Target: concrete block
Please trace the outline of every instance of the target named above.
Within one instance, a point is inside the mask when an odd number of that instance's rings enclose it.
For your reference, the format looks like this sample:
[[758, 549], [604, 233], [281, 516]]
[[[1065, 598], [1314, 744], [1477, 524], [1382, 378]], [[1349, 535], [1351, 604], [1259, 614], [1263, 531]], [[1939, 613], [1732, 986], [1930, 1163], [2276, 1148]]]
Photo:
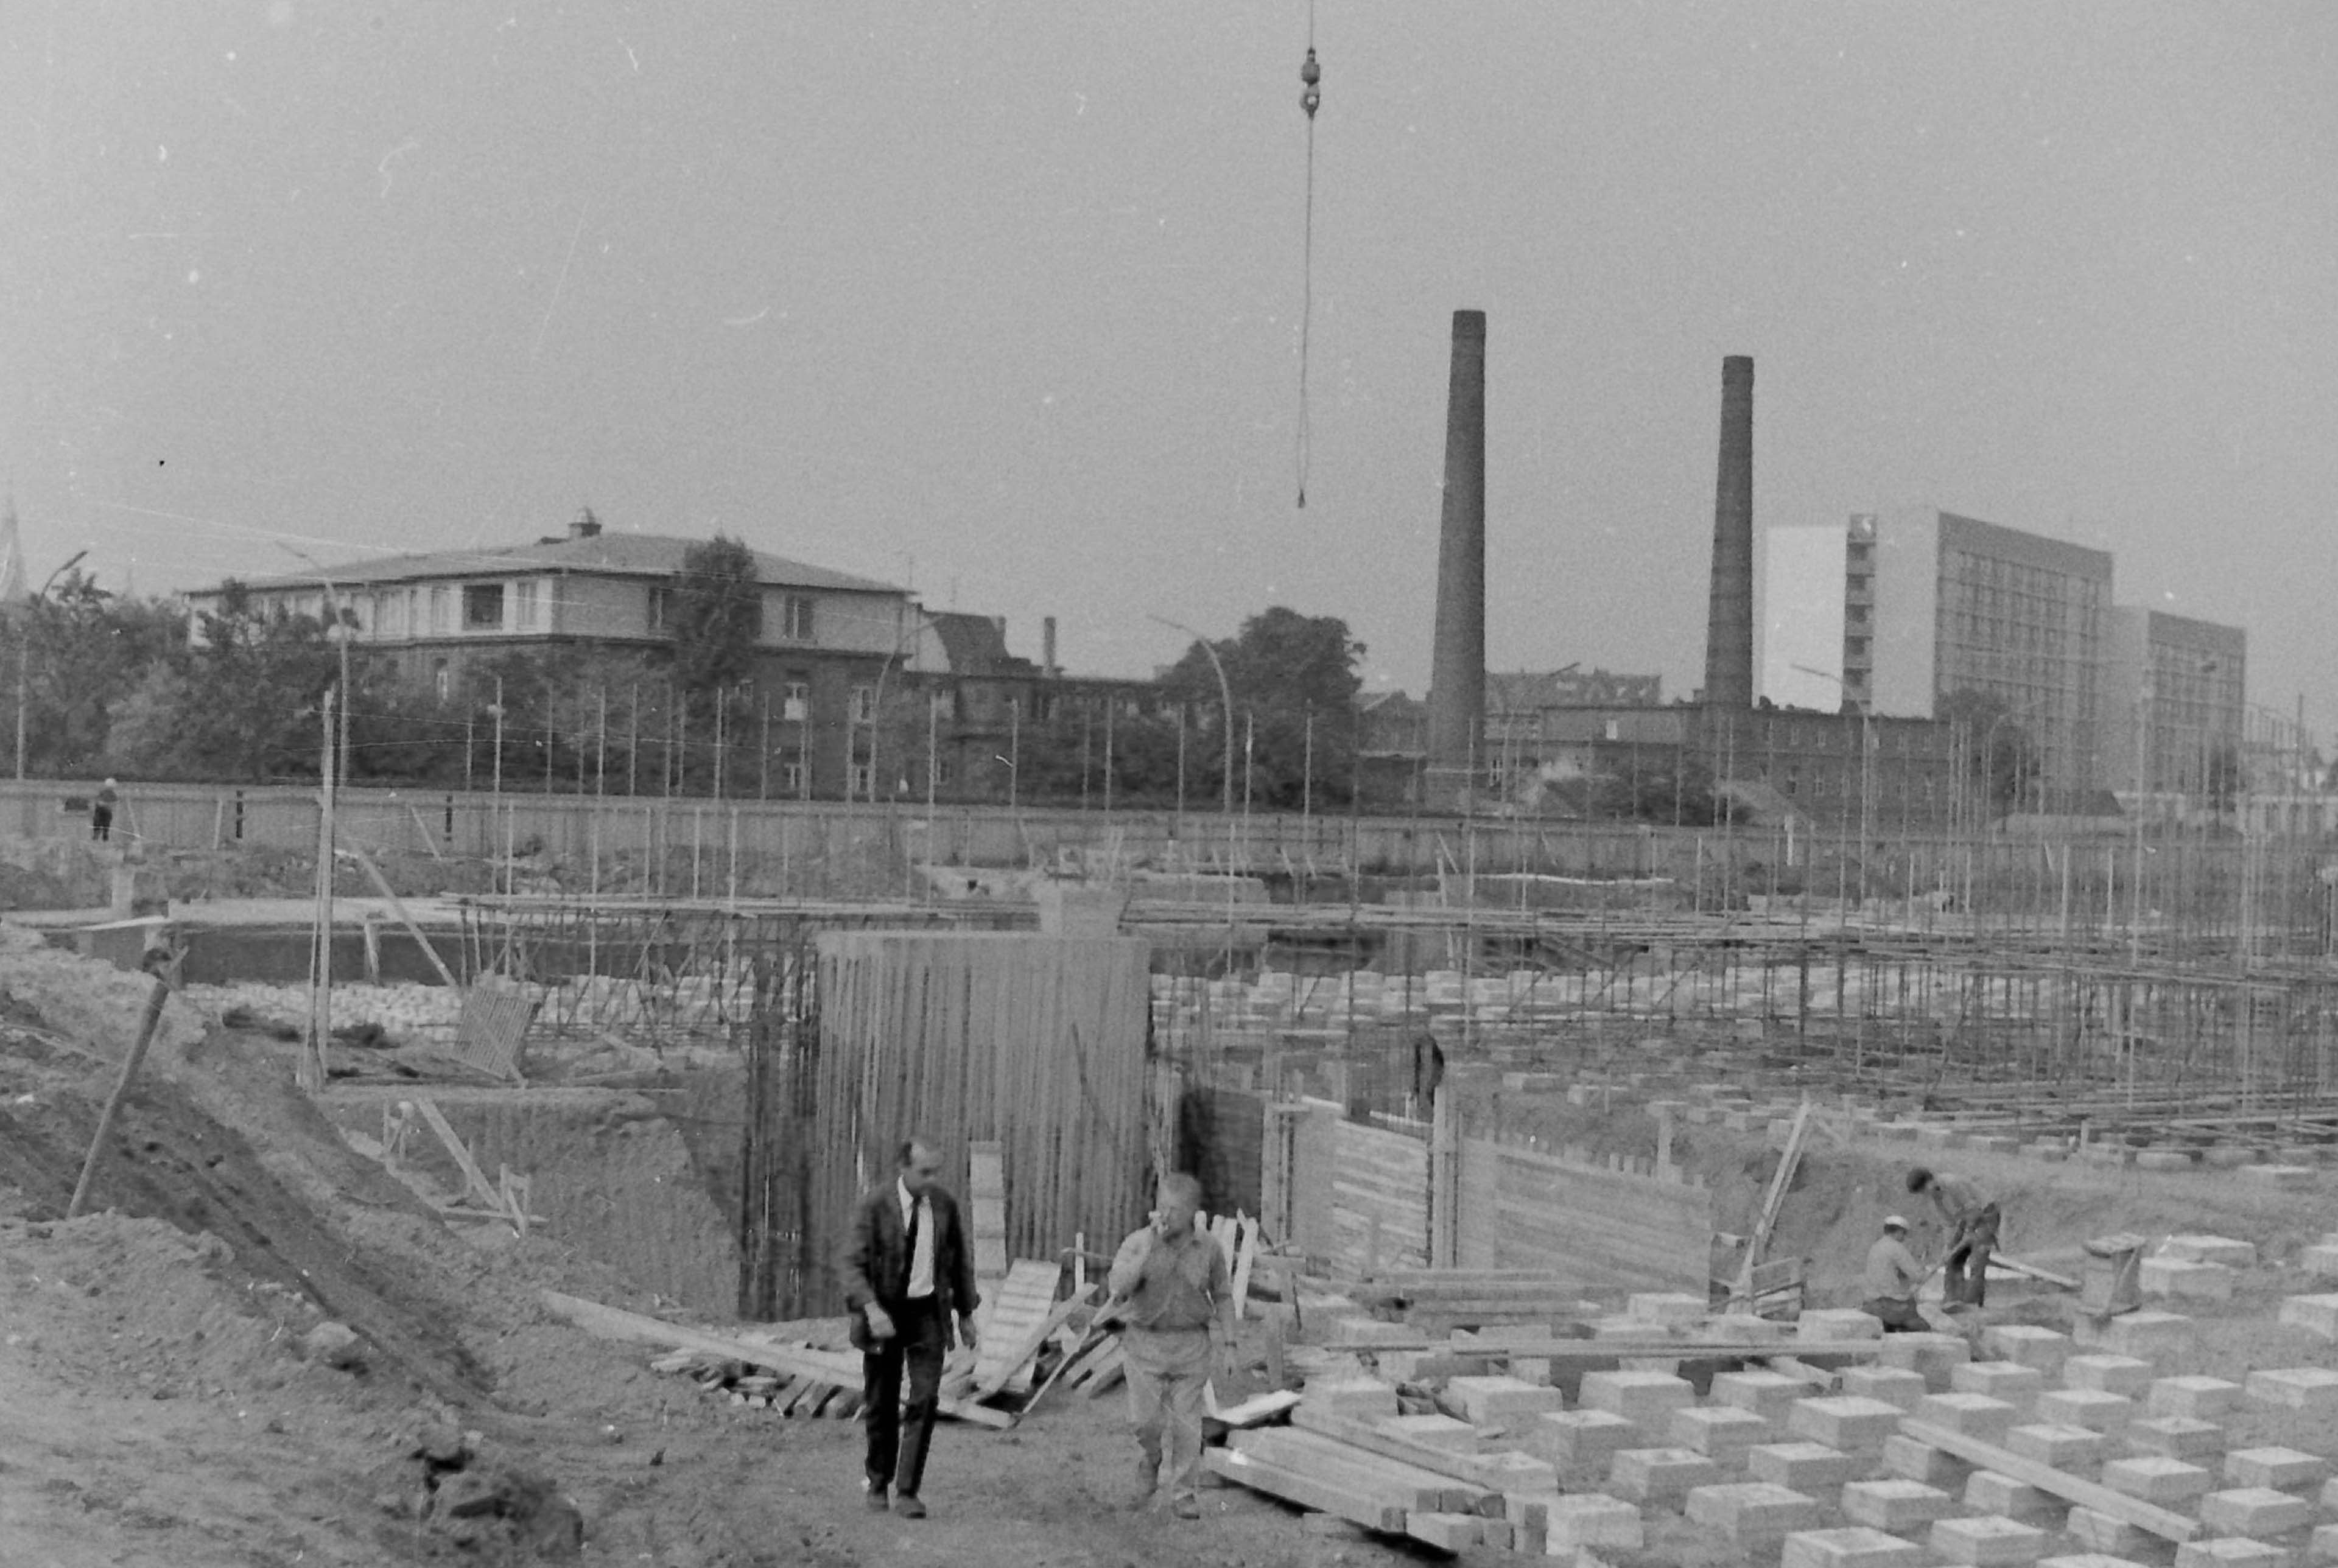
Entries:
[[2151, 1414], [2213, 1420], [2239, 1406], [2243, 1393], [2241, 1385], [2224, 1379], [2201, 1376], [2182, 1376], [2159, 1378], [2151, 1383], [2146, 1402]]
[[2245, 1240], [2210, 1235], [2178, 1235], [2169, 1237], [2159, 1250], [2163, 1253], [2197, 1262], [2211, 1262], [2236, 1269], [2254, 1268], [2257, 1260], [2255, 1245]]
[[1653, 1320], [1624, 1317], [1609, 1317], [1594, 1319], [1591, 1324], [1591, 1338], [1600, 1340], [1619, 1339], [1667, 1343], [1682, 1337], [1675, 1328]]
[[1704, 1297], [1688, 1293], [1636, 1293], [1629, 1296], [1626, 1305], [1627, 1315], [1632, 1318], [1673, 1326], [1695, 1324], [1706, 1316], [1711, 1305]]
[[1720, 1313], [1708, 1316], [1689, 1328], [1692, 1338], [1716, 1343], [1773, 1343], [1786, 1340], [1794, 1331], [1793, 1326], [1750, 1313]]
[[1948, 1392], [1950, 1369], [1970, 1361], [1970, 1348], [1964, 1338], [1957, 1335], [1934, 1333], [1907, 1333], [1884, 1336], [1879, 1356], [1883, 1366], [1916, 1372], [1924, 1377], [1930, 1392]]
[[1901, 1368], [1880, 1367], [1855, 1367], [1846, 1368], [1842, 1375], [1842, 1392], [1846, 1395], [1880, 1400], [1911, 1412], [1930, 1390], [1921, 1374]]
[[2176, 1568], [2290, 1568], [2291, 1555], [2285, 1549], [2236, 1536], [2188, 1542], [2178, 1547], [2176, 1558]]
[[2186, 1150], [2165, 1148], [2151, 1148], [2139, 1151], [2135, 1155], [2134, 1163], [2138, 1170], [2155, 1171], [2178, 1171], [2191, 1170], [2196, 1162], [2194, 1153]]
[[1963, 1435], [1993, 1444], [2001, 1442], [2019, 1415], [2014, 1406], [1985, 1395], [1951, 1392], [1927, 1396], [1914, 1413], [1918, 1419], [1941, 1426]]
[[1807, 1395], [1810, 1386], [1798, 1379], [1768, 1371], [1752, 1370], [1715, 1374], [1711, 1383], [1710, 1398], [1714, 1404], [1752, 1412], [1766, 1421], [1783, 1422], [1795, 1400]]
[[1983, 1516], [1943, 1519], [1933, 1522], [1929, 1537], [1931, 1552], [1951, 1563], [1980, 1565], [2032, 1564], [2041, 1558], [2048, 1537], [2043, 1531], [2010, 1519]]
[[1787, 1426], [1789, 1434], [1851, 1453], [1873, 1454], [1895, 1433], [1903, 1414], [1898, 1406], [1877, 1400], [1848, 1396], [1807, 1398], [1798, 1401], [1790, 1413]]
[[2120, 1436], [2130, 1453], [2152, 1454], [2195, 1463], [2211, 1459], [2223, 1452], [2227, 1435], [2222, 1426], [2181, 1416], [2154, 1416], [2130, 1422]]
[[1541, 1414], [1525, 1425], [1522, 1435], [1528, 1453], [1563, 1467], [1587, 1465], [1600, 1467], [1617, 1451], [1644, 1446], [1649, 1435], [1639, 1425], [1606, 1411], [1578, 1410]]
[[1743, 1547], [1779, 1543], [1789, 1534], [1817, 1527], [1822, 1511], [1818, 1500], [1770, 1483], [1753, 1482], [1700, 1485], [1688, 1493], [1683, 1512], [1691, 1522], [1723, 1531], [1734, 1544]]
[[2317, 1564], [2338, 1563], [2338, 1524], [2325, 1524], [2317, 1527], [2313, 1533], [2308, 1549], [2308, 1560]]
[[2042, 1424], [2014, 1426], [2008, 1434], [2002, 1446], [2016, 1455], [2067, 1471], [2078, 1471], [2091, 1466], [2103, 1457], [2104, 1439], [2100, 1434], [2081, 1427]]
[[1796, 1338], [1807, 1342], [1832, 1342], [1878, 1338], [1883, 1335], [1880, 1320], [1857, 1309], [1834, 1308], [1804, 1311], [1796, 1322]]
[[2101, 1513], [2083, 1505], [2072, 1505], [2063, 1525], [2069, 1534], [2096, 1553], [2117, 1554], [2121, 1557], [2157, 1557], [2164, 1550], [2164, 1544], [2158, 1536], [2107, 1514]]
[[2199, 1499], [2200, 1522], [2214, 1534], [2264, 1538], [2303, 1530], [2313, 1523], [2313, 1509], [2304, 1499], [2271, 1488], [2254, 1486], [2210, 1492]]
[[1570, 1555], [1585, 1548], [1606, 1547], [1638, 1551], [1644, 1545], [1644, 1526], [1639, 1510], [1628, 1503], [1603, 1494], [1593, 1493], [1562, 1495], [1548, 1500], [1544, 1519], [1547, 1555]]
[[1777, 1427], [1754, 1412], [1725, 1406], [1706, 1406], [1672, 1411], [1668, 1436], [1675, 1446], [1691, 1449], [1734, 1469], [1743, 1464], [1746, 1451], [1778, 1436]]
[[1952, 1491], [1960, 1490], [1973, 1472], [1973, 1466], [1968, 1462], [1905, 1436], [1894, 1434], [1884, 1442], [1881, 1465], [1888, 1474]]
[[1496, 1375], [1478, 1377], [1459, 1377], [1449, 1379], [1442, 1403], [1456, 1409], [1467, 1420], [1477, 1425], [1507, 1425], [1531, 1416], [1565, 1409], [1565, 1398], [1560, 1390], [1547, 1386], [1537, 1387], [1516, 1377]]
[[1865, 1468], [1861, 1460], [1821, 1444], [1799, 1442], [1755, 1446], [1745, 1452], [1750, 1477], [1810, 1494], [1822, 1494], [1851, 1481]]
[[2328, 1458], [2277, 1446], [2235, 1450], [2225, 1458], [2225, 1476], [2236, 1485], [2289, 1491], [2309, 1491], [2331, 1475], [2332, 1466]]
[[2035, 1486], [1995, 1472], [1979, 1469], [1969, 1478], [1963, 1495], [1964, 1507], [1974, 1512], [2050, 1526], [2059, 1524], [2067, 1504], [2060, 1499]]
[[2036, 1568], [2146, 1568], [2146, 1564], [2131, 1558], [2117, 1556], [2100, 1553], [2088, 1552], [2080, 1553], [2059, 1555], [2041, 1559]]
[[2324, 1241], [2304, 1249], [2299, 1259], [2299, 1265], [2308, 1275], [2317, 1278], [2338, 1279], [2338, 1242]]
[[1479, 1451], [1483, 1434], [1469, 1421], [1439, 1414], [1424, 1414], [1387, 1418], [1377, 1423], [1378, 1430], [1446, 1452], [1473, 1454]]
[[2319, 1414], [2338, 1413], [2338, 1372], [2318, 1367], [2259, 1369], [2250, 1372], [2245, 1385], [2245, 1396], [2254, 1404]]
[[1908, 1533], [1956, 1512], [1955, 1499], [1947, 1492], [1920, 1483], [1897, 1478], [1848, 1483], [1842, 1489], [1841, 1505], [1844, 1517], [1852, 1523], [1891, 1532]]
[[2113, 1460], [2105, 1465], [2101, 1479], [2109, 1487], [2148, 1503], [2166, 1507], [2176, 1506], [2205, 1494], [2213, 1484], [2212, 1473], [2204, 1467], [2159, 1455], [2137, 1455]]
[[2144, 1309], [2113, 1318], [2103, 1332], [2102, 1347], [2112, 1353], [2156, 1361], [2187, 1354], [2193, 1346], [2193, 1321], [2187, 1316]]
[[2061, 1389], [2044, 1392], [2037, 1401], [2035, 1414], [2039, 1422], [2077, 1426], [2114, 1434], [2125, 1426], [2135, 1412], [2134, 1401], [2122, 1396], [2088, 1389]]
[[1307, 1402], [1320, 1410], [1367, 1419], [1384, 1416], [1392, 1416], [1400, 1414], [1395, 1386], [1369, 1377], [1336, 1377], [1309, 1383], [1306, 1395]]
[[2284, 1325], [2304, 1328], [2326, 1339], [2338, 1341], [2338, 1294], [2293, 1296], [2284, 1301], [2280, 1310], [2279, 1322]]
[[2009, 1362], [2036, 1369], [2048, 1380], [2057, 1378], [2074, 1348], [2069, 1335], [2032, 1325], [2003, 1325], [1986, 1329], [1981, 1338], [1982, 1348]]
[[2144, 1295], [2196, 1300], [2228, 1300], [2232, 1298], [2236, 1271], [2219, 1264], [2195, 1262], [2161, 1254], [2144, 1258], [2140, 1264], [2140, 1283]]
[[1580, 1408], [1606, 1411], [1660, 1430], [1671, 1411], [1690, 1407], [1695, 1401], [1695, 1390], [1686, 1380], [1665, 1373], [1620, 1370], [1586, 1373], [1582, 1377], [1578, 1405]]
[[2323, 1485], [2319, 1495], [2319, 1508], [2325, 1514], [2338, 1519], [2338, 1479], [2333, 1479]]
[[1609, 1478], [1609, 1490], [1615, 1494], [1642, 1504], [1681, 1500], [1697, 1487], [1720, 1484], [1720, 1470], [1711, 1460], [1692, 1451], [1675, 1448], [1621, 1450], [1614, 1455]]
[[2151, 1385], [2156, 1371], [2149, 1361], [2127, 1355], [2091, 1354], [2068, 1357], [2063, 1365], [2062, 1384], [2067, 1388], [2111, 1393], [2128, 1397], [2142, 1396]]
[[2019, 1408], [2026, 1407], [2030, 1400], [2045, 1389], [2046, 1378], [2038, 1369], [2007, 1361], [1982, 1361], [1951, 1368], [1950, 1390], [1953, 1393], [1981, 1395]]
[[1928, 1559], [1922, 1547], [1866, 1526], [1793, 1533], [1783, 1541], [1780, 1568], [1921, 1568]]
[[2237, 1173], [2241, 1178], [2262, 1185], [2283, 1189], [2300, 1189], [2313, 1186], [2317, 1172], [2313, 1166], [2301, 1164], [2261, 1163], [2240, 1167]]

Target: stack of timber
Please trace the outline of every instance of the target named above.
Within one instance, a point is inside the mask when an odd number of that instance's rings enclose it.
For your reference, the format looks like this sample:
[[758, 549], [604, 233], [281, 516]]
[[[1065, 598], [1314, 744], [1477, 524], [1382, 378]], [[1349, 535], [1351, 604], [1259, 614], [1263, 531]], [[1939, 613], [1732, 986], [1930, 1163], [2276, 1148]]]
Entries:
[[1598, 1307], [1579, 1298], [1580, 1283], [1572, 1275], [1540, 1269], [1390, 1269], [1368, 1278], [1348, 1292], [1359, 1304], [1396, 1314], [1424, 1333], [1443, 1334], [1456, 1328], [1498, 1326], [1539, 1326], [1555, 1330], [1556, 1325], [1594, 1316]]
[[[709, 1396], [751, 1409], [771, 1409], [784, 1416], [847, 1418], [858, 1416], [862, 1399], [857, 1381], [848, 1387], [817, 1375], [754, 1371], [748, 1364], [705, 1350], [680, 1350], [651, 1361], [652, 1371], [686, 1377]], [[775, 1348], [810, 1352], [808, 1340]]]

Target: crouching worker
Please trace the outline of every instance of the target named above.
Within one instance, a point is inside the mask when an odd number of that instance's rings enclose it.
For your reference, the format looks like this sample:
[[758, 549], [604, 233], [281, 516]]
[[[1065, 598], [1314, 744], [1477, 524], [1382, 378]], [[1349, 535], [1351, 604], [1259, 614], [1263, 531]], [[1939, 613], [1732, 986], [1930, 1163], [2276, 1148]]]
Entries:
[[1906, 1218], [1896, 1214], [1885, 1218], [1882, 1234], [1871, 1246], [1866, 1259], [1865, 1281], [1868, 1296], [1860, 1309], [1881, 1321], [1885, 1332], [1923, 1332], [1930, 1328], [1917, 1310], [1916, 1291], [1930, 1271], [1921, 1266], [1905, 1244], [1910, 1227]]
[[1098, 1321], [1119, 1325], [1132, 1419], [1142, 1452], [1135, 1506], [1144, 1506], [1162, 1484], [1164, 1446], [1172, 1510], [1179, 1518], [1197, 1518], [1204, 1388], [1214, 1369], [1224, 1371], [1230, 1386], [1233, 1368], [1231, 1280], [1218, 1243], [1194, 1230], [1202, 1190], [1194, 1176], [1174, 1172], [1163, 1178], [1152, 1222], [1125, 1239], [1107, 1277], [1110, 1297]]

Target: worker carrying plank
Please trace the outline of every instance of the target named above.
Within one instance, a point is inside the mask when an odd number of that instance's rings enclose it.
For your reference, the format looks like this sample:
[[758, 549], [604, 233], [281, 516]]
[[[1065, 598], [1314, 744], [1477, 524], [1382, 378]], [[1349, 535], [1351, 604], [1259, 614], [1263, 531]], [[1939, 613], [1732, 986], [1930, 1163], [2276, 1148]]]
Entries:
[[1860, 1309], [1881, 1321], [1885, 1332], [1923, 1332], [1930, 1328], [1917, 1308], [1916, 1291], [1931, 1270], [1921, 1266], [1905, 1244], [1911, 1225], [1904, 1217], [1894, 1213], [1884, 1220], [1882, 1233], [1868, 1251], [1864, 1279], [1869, 1295]]
[[1999, 1240], [2002, 1217], [1999, 1204], [1970, 1178], [1938, 1174], [1921, 1166], [1909, 1170], [1905, 1184], [1910, 1194], [1929, 1196], [1949, 1227], [1948, 1249], [1942, 1261], [1944, 1305], [1952, 1311], [1960, 1307], [1981, 1308], [1985, 1303], [1987, 1269]]
[[1178, 1518], [1197, 1518], [1204, 1388], [1215, 1363], [1230, 1387], [1233, 1372], [1232, 1287], [1223, 1254], [1214, 1240], [1196, 1230], [1194, 1220], [1202, 1198], [1200, 1182], [1188, 1173], [1172, 1172], [1160, 1181], [1157, 1209], [1147, 1225], [1128, 1235], [1118, 1250], [1108, 1275], [1109, 1299], [1098, 1312], [1097, 1323], [1119, 1326], [1132, 1420], [1141, 1449], [1135, 1507], [1144, 1506], [1160, 1485], [1166, 1440], [1172, 1510]]

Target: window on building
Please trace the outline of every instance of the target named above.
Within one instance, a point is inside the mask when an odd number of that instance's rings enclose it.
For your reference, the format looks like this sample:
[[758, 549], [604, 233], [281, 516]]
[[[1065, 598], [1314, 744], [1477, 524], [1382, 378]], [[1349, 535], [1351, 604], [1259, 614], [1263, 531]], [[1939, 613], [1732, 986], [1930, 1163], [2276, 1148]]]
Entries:
[[782, 599], [781, 637], [786, 641], [808, 642], [814, 641], [814, 620], [815, 600], [810, 595], [788, 594]]
[[535, 580], [521, 580], [513, 583], [514, 625], [516, 630], [528, 631], [537, 629], [540, 603], [544, 583]]
[[850, 689], [850, 711], [851, 721], [860, 724], [871, 723], [875, 717], [875, 693], [873, 686], [857, 684]]
[[451, 700], [453, 692], [452, 675], [447, 662], [443, 659], [436, 662], [433, 671], [433, 689], [437, 701], [444, 703]]
[[429, 630], [432, 634], [444, 635], [451, 632], [451, 590], [442, 585], [429, 589]]
[[798, 677], [788, 680], [784, 686], [781, 716], [784, 721], [801, 723], [809, 721], [810, 708], [810, 686], [808, 681]]
[[854, 799], [868, 799], [873, 790], [873, 773], [871, 765], [865, 763], [854, 763], [849, 769], [849, 795]]
[[801, 795], [805, 792], [806, 777], [803, 764], [799, 760], [786, 760], [781, 764], [781, 785], [783, 792], [791, 795]]
[[670, 630], [672, 609], [672, 590], [664, 586], [652, 586], [648, 589], [646, 615], [648, 631], [653, 634], [663, 633]]
[[501, 630], [505, 624], [506, 583], [467, 583], [463, 588], [463, 622], [465, 631], [486, 631]]

